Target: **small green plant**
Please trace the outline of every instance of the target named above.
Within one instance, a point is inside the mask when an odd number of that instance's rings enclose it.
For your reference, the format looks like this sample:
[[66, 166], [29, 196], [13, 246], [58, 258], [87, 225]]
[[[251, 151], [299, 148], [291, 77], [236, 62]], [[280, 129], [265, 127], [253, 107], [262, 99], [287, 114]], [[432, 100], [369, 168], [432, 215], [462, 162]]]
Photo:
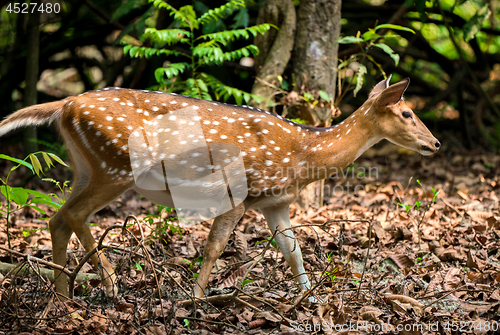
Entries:
[[[352, 64], [356, 63], [357, 70], [355, 67], [356, 74], [352, 78], [347, 87], [337, 98], [336, 105], [340, 102], [348, 91], [354, 87], [354, 97], [359, 92], [362, 87], [365, 74], [367, 74], [367, 67], [362, 63], [367, 59], [377, 67], [380, 71], [385, 76], [382, 66], [369, 54], [370, 49], [375, 48], [379, 48], [391, 57], [394, 61], [397, 67], [400, 57], [390, 46], [385, 43], [387, 40], [400, 38], [400, 36], [391, 32], [395, 30], [406, 31], [415, 34], [413, 30], [409, 28], [392, 24], [382, 24], [369, 29], [361, 35], [360, 31], [354, 36], [345, 36], [339, 39], [337, 43], [346, 44], [356, 43], [360, 48], [360, 52], [353, 55], [348, 59], [344, 61], [340, 61], [338, 67], [338, 71], [344, 71]], [[388, 34], [382, 35], [377, 32], [381, 30], [388, 30]], [[339, 87], [342, 76], [339, 76]]]
[[307, 124], [307, 121], [300, 118], [289, 118], [290, 121], [301, 124]]
[[[426, 213], [430, 208], [437, 200], [437, 197], [441, 190], [435, 190], [432, 186], [431, 188], [433, 195], [431, 201], [427, 203], [423, 208], [422, 205], [423, 201], [415, 201], [414, 206], [410, 205], [404, 204], [397, 202], [398, 206], [400, 206], [405, 210], [409, 217], [414, 219], [417, 222], [418, 238], [419, 249], [420, 248], [421, 232], [420, 228]], [[425, 189], [421, 182], [417, 178], [417, 183], [422, 189], [425, 196], [426, 194]], [[412, 214], [412, 210], [416, 210], [417, 213], [414, 217]], [[418, 218], [418, 212], [423, 212], [419, 220]]]
[[[190, 262], [189, 266], [191, 271], [196, 266], [201, 266], [201, 265], [203, 262], [203, 256], [199, 255], [197, 258]], [[193, 273], [194, 278], [197, 279], [199, 275], [198, 273]]]
[[[278, 76], [278, 84], [268, 82], [264, 83], [275, 90], [274, 95], [277, 101], [272, 101], [270, 100], [267, 102], [269, 106], [274, 108], [279, 105], [283, 107], [282, 117], [285, 117], [294, 122], [302, 124], [307, 124], [311, 122], [300, 118], [287, 117], [288, 110], [299, 105], [306, 105], [311, 109], [318, 107], [324, 108], [327, 107], [333, 109], [333, 97], [323, 90], [306, 92], [289, 91], [290, 85], [282, 76]], [[257, 80], [261, 80], [258, 77]]]
[[[331, 271], [326, 270], [323, 272], [323, 276], [329, 277], [330, 281], [335, 282], [336, 280], [337, 275], [338, 271], [338, 267], [335, 266]], [[328, 252], [330, 253], [326, 253], [327, 258], [329, 266], [326, 268], [329, 269], [333, 263], [333, 252]]]
[[144, 263], [136, 262], [135, 264], [135, 268], [140, 271], [144, 271], [143, 270]]
[[[143, 220], [145, 222], [151, 227], [153, 228], [152, 232], [150, 236], [151, 239], [159, 239], [166, 235], [169, 231], [174, 234], [178, 234], [182, 238], [183, 234], [183, 230], [179, 225], [175, 224], [175, 221], [183, 220], [184, 221], [189, 221], [183, 218], [175, 217], [167, 217], [162, 220], [161, 219], [163, 212], [172, 213], [175, 209], [170, 207], [157, 204], [157, 212], [154, 214], [147, 214]], [[164, 239], [163, 240], [164, 243], [168, 243]]]
[[242, 288], [243, 287], [248, 284], [251, 283], [255, 282], [254, 281], [254, 280], [247, 279], [245, 280], [240, 284], [242, 284]]
[[[6, 228], [7, 232], [8, 247], [11, 248], [9, 227], [10, 229], [10, 217], [12, 213], [19, 211], [26, 207], [30, 207], [44, 215], [47, 215], [44, 210], [37, 206], [37, 204], [45, 204], [50, 206], [56, 211], [63, 205], [59, 202], [55, 202], [50, 196], [37, 191], [28, 189], [21, 187], [12, 187], [8, 185], [11, 173], [20, 167], [25, 166], [40, 178], [40, 173], [43, 173], [43, 168], [37, 155], [41, 155], [46, 163], [48, 169], [54, 166], [52, 159], [61, 164], [67, 166], [56, 154], [41, 151], [30, 154], [23, 160], [18, 159], [0, 153], [0, 158], [11, 161], [18, 164], [10, 169], [5, 179], [0, 178], [0, 182], [4, 185], [0, 185], [0, 191], [6, 199], [6, 205], [0, 207], [0, 217], [6, 218], [7, 224]], [[11, 209], [12, 204], [15, 208]], [[31, 163], [27, 161], [29, 159]]]
[[63, 206], [69, 193], [71, 193], [72, 189], [69, 185], [68, 187], [69, 181], [65, 181], [61, 186], [60, 182], [50, 178], [44, 178], [41, 180], [54, 183], [60, 190], [62, 195], [60, 197], [54, 193], [49, 193], [48, 195], [55, 198], [61, 206], [62, 204]]
[[[248, 20], [242, 20], [238, 13], [235, 17], [235, 23], [232, 27], [245, 26], [241, 29], [233, 29], [220, 31], [216, 22], [224, 20], [235, 12], [245, 9], [245, 0], [233, 0], [215, 9], [202, 8], [203, 15], [198, 16], [196, 9], [200, 12], [200, 2], [196, 8], [189, 4], [177, 9], [162, 0], [149, 0], [158, 9], [164, 8], [174, 17], [174, 21], [170, 28], [161, 30], [152, 27], [146, 28], [141, 37], [142, 45], [134, 45], [125, 41], [124, 53], [134, 58], [138, 58], [164, 55], [174, 57], [178, 60], [155, 70], [155, 78], [159, 84], [158, 88], [165, 91], [178, 93], [197, 98], [209, 100], [227, 100], [232, 96], [237, 104], [248, 103], [252, 99], [260, 101], [260, 97], [226, 85], [214, 76], [206, 72], [208, 68], [219, 66], [226, 61], [236, 61], [243, 57], [247, 57], [258, 54], [258, 49], [255, 45], [251, 44], [232, 51], [232, 42], [241, 38], [247, 40], [259, 34], [265, 34], [273, 25], [262, 24], [245, 28]], [[147, 40], [152, 46], [144, 46]]]

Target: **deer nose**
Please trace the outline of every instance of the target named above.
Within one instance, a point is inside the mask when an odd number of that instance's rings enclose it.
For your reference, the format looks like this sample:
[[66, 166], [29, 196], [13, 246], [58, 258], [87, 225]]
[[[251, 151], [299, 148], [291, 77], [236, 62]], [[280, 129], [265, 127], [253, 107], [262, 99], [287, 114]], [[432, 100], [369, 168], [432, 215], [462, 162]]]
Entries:
[[436, 141], [435, 146], [436, 150], [440, 150], [439, 149], [441, 145], [439, 141]]

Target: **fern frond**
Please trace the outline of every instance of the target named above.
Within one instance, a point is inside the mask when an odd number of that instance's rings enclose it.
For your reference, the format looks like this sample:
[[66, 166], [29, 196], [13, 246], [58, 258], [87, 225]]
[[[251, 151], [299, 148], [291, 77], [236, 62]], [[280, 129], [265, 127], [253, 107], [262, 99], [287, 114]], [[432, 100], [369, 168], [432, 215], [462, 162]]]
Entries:
[[217, 59], [221, 57], [224, 52], [221, 48], [219, 48], [217, 44], [213, 44], [205, 47], [200, 46], [200, 45], [196, 46], [193, 50], [193, 56], [198, 56], [200, 59], [206, 57], [213, 57]]
[[235, 11], [240, 8], [244, 8], [245, 4], [244, 0], [233, 0], [215, 9], [210, 9], [199, 18], [198, 19], [198, 24], [205, 25], [213, 20], [215, 21], [223, 19], [230, 15]]
[[175, 15], [181, 15], [177, 9], [166, 2], [162, 0], [149, 0], [150, 3], [153, 2], [153, 5], [159, 9], [164, 8], [170, 11], [170, 15], [174, 15], [175, 18]]
[[220, 81], [216, 78], [206, 73], [199, 73], [197, 77], [202, 80], [213, 90], [216, 95], [216, 101], [222, 98], [225, 102], [231, 97], [233, 97], [238, 105], [241, 105], [245, 100], [245, 103], [249, 103], [251, 99], [253, 99], [258, 102], [262, 101], [262, 96], [255, 95], [233, 87], [225, 85]]
[[160, 49], [148, 47], [143, 47], [128, 45], [124, 46], [124, 54], [129, 56], [133, 58], [144, 58], [142, 57], [148, 58], [154, 55], [160, 55], [162, 54], [170, 56], [171, 55], [178, 56], [182, 55], [190, 58], [190, 56], [184, 53], [178, 51], [165, 49]]
[[154, 6], [160, 9], [163, 8], [167, 9], [170, 13], [171, 16], [174, 16], [174, 19], [180, 22], [181, 27], [188, 27], [192, 30], [193, 29], [197, 29], [199, 25], [198, 21], [196, 17], [196, 13], [191, 5], [187, 5], [182, 7], [178, 10], [166, 2], [162, 0], [149, 0], [149, 2], [153, 2]]
[[228, 52], [224, 52], [220, 49], [213, 49], [216, 50], [220, 50], [220, 52], [211, 54], [206, 54], [199, 58], [199, 64], [210, 65], [214, 64], [219, 65], [225, 61], [234, 61], [238, 60], [243, 57], [248, 57], [251, 55], [256, 55], [259, 53], [259, 49], [254, 45], [249, 45], [242, 48], [232, 51]]
[[185, 89], [181, 94], [201, 99], [210, 100], [212, 100], [212, 98], [208, 92], [208, 87], [205, 82], [201, 79], [199, 79], [189, 78], [185, 83]]
[[172, 63], [165, 67], [161, 67], [156, 69], [155, 72], [155, 77], [158, 83], [164, 83], [165, 81], [164, 77], [166, 76], [167, 79], [170, 79], [182, 73], [191, 67], [191, 64], [187, 63]]
[[181, 29], [170, 29], [158, 30], [154, 28], [147, 28], [141, 38], [143, 41], [147, 39], [156, 44], [162, 45], [166, 44], [171, 45], [181, 42], [184, 43], [189, 42], [189, 38], [191, 37], [192, 33], [189, 31]]
[[211, 40], [216, 41], [226, 46], [228, 42], [231, 42], [238, 38], [242, 37], [248, 40], [250, 32], [254, 37], [258, 34], [264, 34], [273, 27], [276, 28], [275, 26], [267, 23], [262, 24], [242, 29], [238, 29], [222, 31], [203, 35], [196, 39]]

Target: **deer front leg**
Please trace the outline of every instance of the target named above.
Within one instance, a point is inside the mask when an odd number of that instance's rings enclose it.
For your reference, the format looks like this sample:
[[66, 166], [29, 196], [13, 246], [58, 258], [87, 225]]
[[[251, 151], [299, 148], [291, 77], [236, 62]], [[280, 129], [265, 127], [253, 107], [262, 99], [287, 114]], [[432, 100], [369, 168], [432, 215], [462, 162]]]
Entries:
[[245, 208], [243, 203], [241, 203], [233, 209], [215, 218], [214, 222], [212, 226], [205, 246], [203, 260], [201, 268], [194, 291], [194, 296], [198, 298], [203, 297], [205, 289], [208, 283], [210, 274], [214, 264], [221, 254], [225, 247], [234, 228], [245, 212]]
[[[285, 259], [291, 268], [297, 282], [301, 289], [311, 289], [311, 285], [305, 272], [301, 250], [292, 230], [288, 230], [276, 235], [276, 242], [282, 253]], [[276, 207], [263, 209], [261, 209], [273, 234], [278, 231], [291, 227], [289, 216], [289, 205]]]

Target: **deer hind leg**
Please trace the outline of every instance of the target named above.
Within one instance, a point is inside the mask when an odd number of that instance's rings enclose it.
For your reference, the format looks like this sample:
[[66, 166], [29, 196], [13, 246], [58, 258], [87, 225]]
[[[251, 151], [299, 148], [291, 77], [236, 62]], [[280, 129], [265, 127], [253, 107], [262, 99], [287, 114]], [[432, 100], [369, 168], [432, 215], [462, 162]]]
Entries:
[[[63, 206], [55, 217], [50, 221], [51, 229], [51, 235], [55, 262], [60, 265], [64, 265], [66, 261], [66, 250], [71, 231], [75, 233], [87, 252], [91, 251], [97, 244], [91, 233], [90, 229], [86, 222], [89, 216], [113, 200], [130, 187], [129, 183], [117, 184], [110, 185], [105, 179], [110, 177], [103, 176], [92, 178], [85, 184], [78, 182], [79, 178], [75, 178], [76, 182], [70, 198]], [[115, 284], [116, 278], [112, 266], [102, 252], [98, 252], [91, 257], [91, 261], [95, 266], [102, 265], [101, 276], [105, 285], [108, 296], [116, 295], [117, 291]], [[64, 276], [60, 276], [56, 282], [56, 289], [62, 293], [67, 295], [67, 281]]]
[[[62, 216], [60, 210], [50, 219], [49, 224], [53, 253], [53, 262], [64, 267], [66, 263], [66, 253], [69, 240], [73, 232]], [[60, 270], [54, 270], [55, 286], [57, 292], [67, 296], [68, 292], [68, 284], [66, 276]]]
[[[276, 235], [276, 242], [278, 246], [283, 254], [285, 259], [291, 268], [297, 282], [301, 289], [311, 289], [311, 285], [305, 272], [301, 250], [292, 230], [288, 230]], [[278, 231], [291, 227], [289, 216], [289, 205], [276, 207], [263, 209], [261, 209], [273, 234]]]
[[205, 246], [202, 266], [194, 290], [194, 296], [198, 298], [203, 297], [205, 289], [208, 283], [210, 274], [214, 265], [214, 264], [221, 254], [225, 247], [234, 228], [245, 212], [245, 206], [241, 202], [238, 206], [227, 212], [216, 217], [212, 226]]

